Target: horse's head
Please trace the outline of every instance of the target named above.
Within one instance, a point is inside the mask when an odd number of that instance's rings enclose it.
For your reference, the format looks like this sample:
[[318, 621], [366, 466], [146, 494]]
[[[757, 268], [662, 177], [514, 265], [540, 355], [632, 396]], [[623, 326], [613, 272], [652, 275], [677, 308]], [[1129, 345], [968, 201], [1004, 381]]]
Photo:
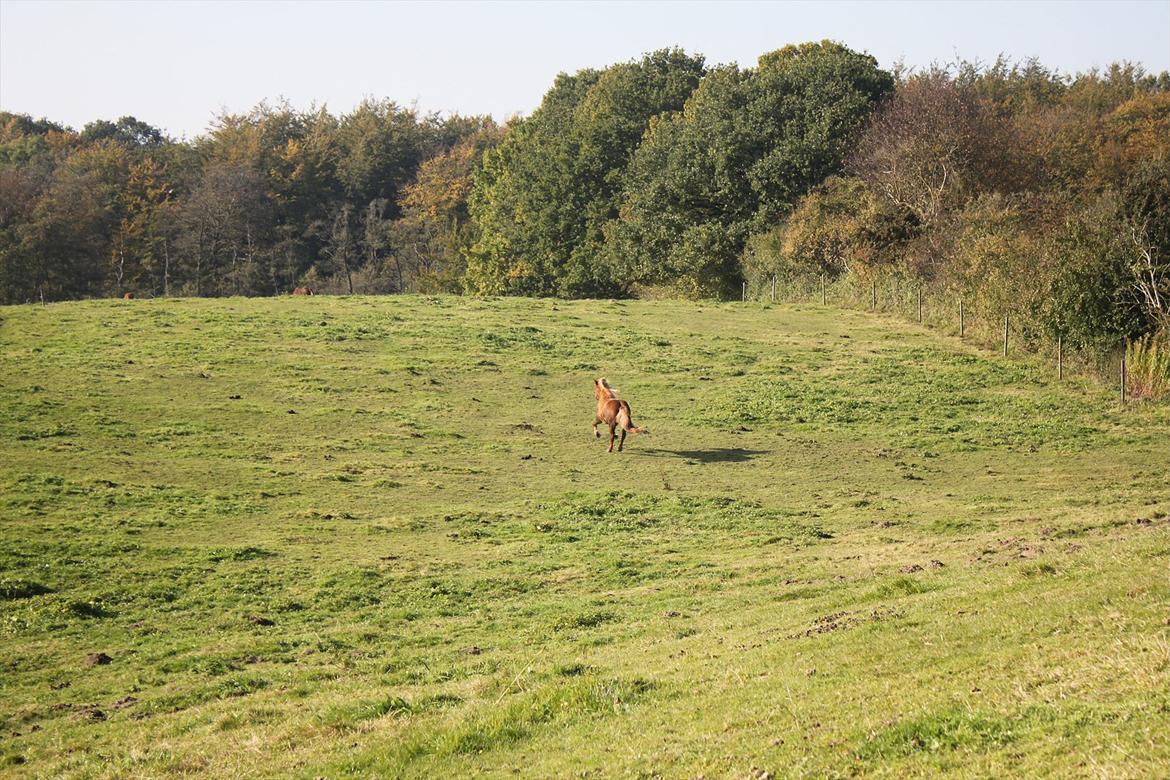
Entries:
[[602, 400], [612, 398], [616, 395], [616, 391], [610, 386], [605, 378], [599, 378], [595, 380], [595, 395], [597, 399]]

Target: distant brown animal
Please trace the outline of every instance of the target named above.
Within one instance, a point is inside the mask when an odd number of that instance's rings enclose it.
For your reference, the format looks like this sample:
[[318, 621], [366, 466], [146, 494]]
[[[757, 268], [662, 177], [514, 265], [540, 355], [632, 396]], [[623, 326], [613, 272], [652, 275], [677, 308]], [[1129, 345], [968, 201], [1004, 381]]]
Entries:
[[135, 297], [133, 293], [131, 292], [126, 292], [123, 296], [124, 301], [125, 300], [130, 300], [134, 298]]
[[311, 296], [314, 295], [312, 288], [305, 286], [295, 288], [292, 294], [295, 295], [307, 295]]
[[615, 429], [620, 428], [621, 433], [617, 451], [622, 451], [627, 432], [633, 434], [649, 434], [647, 428], [635, 427], [632, 422], [630, 407], [628, 403], [617, 398], [617, 391], [609, 385], [605, 378], [595, 379], [595, 396], [597, 400], [597, 409], [593, 428], [595, 436], [599, 439], [601, 435], [597, 428], [598, 424], [606, 424], [609, 428], [610, 435], [608, 452], [612, 452], [615, 438]]

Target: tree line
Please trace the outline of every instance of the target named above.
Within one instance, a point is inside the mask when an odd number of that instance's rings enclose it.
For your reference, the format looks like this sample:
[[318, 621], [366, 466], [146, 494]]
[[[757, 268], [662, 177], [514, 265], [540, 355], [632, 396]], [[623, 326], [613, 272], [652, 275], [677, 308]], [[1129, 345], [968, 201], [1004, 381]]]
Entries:
[[50, 121], [11, 113], [0, 114], [0, 297], [6, 302], [134, 295], [277, 295], [304, 284], [335, 292], [374, 293], [459, 288], [454, 257], [464, 240], [466, 197], [472, 167], [505, 132], [488, 117], [424, 115], [389, 101], [366, 100], [351, 113], [336, 117], [324, 110], [297, 111], [286, 105], [260, 105], [245, 115], [220, 115], [206, 134], [191, 142], [175, 141], [135, 117], [89, 123], [79, 132]]
[[653, 295], [729, 297], [745, 282], [768, 278], [895, 279], [957, 293], [988, 312], [1011, 310], [1029, 338], [1057, 332], [1073, 342], [1101, 342], [1155, 331], [1170, 319], [1170, 80], [1125, 63], [1078, 75], [1060, 74], [1031, 59], [884, 71], [871, 56], [828, 41], [783, 47], [760, 57], [754, 67], [708, 66], [702, 56], [667, 48], [621, 64], [559, 75], [533, 114], [499, 125], [490, 118], [424, 114], [388, 101], [368, 100], [346, 115], [263, 104], [244, 115], [222, 115], [195, 141], [176, 141], [136, 118], [92, 122], [79, 131], [19, 114], [0, 114], [0, 295], [5, 302], [117, 295], [274, 295], [302, 284], [335, 293], [452, 292], [578, 297]]
[[1032, 61], [1014, 65], [1002, 60], [988, 66], [966, 63], [901, 76], [894, 94], [877, 108], [845, 156], [840, 170], [805, 193], [794, 209], [746, 243], [742, 267], [747, 278], [826, 276], [830, 280], [894, 283], [926, 290], [936, 299], [961, 300], [987, 320], [1001, 322], [1010, 315], [1014, 331], [1028, 346], [1055, 342], [1091, 349], [1110, 348], [1127, 339], [1170, 329], [1170, 76], [1151, 77], [1132, 65], [1115, 65], [1104, 71], [1067, 78]]

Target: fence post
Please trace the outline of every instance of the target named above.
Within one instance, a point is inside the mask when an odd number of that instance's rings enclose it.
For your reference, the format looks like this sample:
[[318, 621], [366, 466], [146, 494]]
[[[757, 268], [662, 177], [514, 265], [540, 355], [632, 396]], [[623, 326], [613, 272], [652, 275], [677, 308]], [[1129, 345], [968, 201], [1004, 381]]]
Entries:
[[1125, 356], [1123, 352], [1120, 363], [1120, 395], [1122, 404], [1126, 404], [1126, 391], [1127, 377]]
[[1004, 320], [1003, 343], [1003, 356], [1007, 358], [1008, 352], [1009, 326], [1009, 316], [1005, 314]]
[[918, 321], [920, 324], [923, 322], [922, 299], [922, 290], [920, 285], [917, 291], [917, 307]]
[[1063, 379], [1063, 343], [1062, 334], [1058, 334], [1057, 353], [1057, 358], [1058, 380], [1059, 381]]
[[960, 298], [959, 305], [959, 334], [961, 339], [964, 337], [965, 333], [964, 303], [962, 298]]
[[776, 298], [776, 292], [777, 278], [775, 273], [772, 278], [771, 295], [771, 302], [775, 304]]
[[877, 298], [876, 291], [876, 279], [871, 282], [871, 311], [876, 311], [876, 302]]
[[825, 275], [822, 273], [820, 277], [821, 296], [822, 300], [822, 306], [827, 305], [826, 288]]
[[746, 280], [742, 282], [742, 301], [746, 302]]

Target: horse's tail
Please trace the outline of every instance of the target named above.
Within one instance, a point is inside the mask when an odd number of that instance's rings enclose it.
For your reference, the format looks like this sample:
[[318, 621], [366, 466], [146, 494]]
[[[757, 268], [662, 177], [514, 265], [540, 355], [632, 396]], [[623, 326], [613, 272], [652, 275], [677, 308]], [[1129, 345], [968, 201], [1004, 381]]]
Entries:
[[622, 429], [631, 434], [649, 434], [648, 429], [641, 427], [635, 427], [632, 422], [629, 405], [623, 401], [616, 419]]

